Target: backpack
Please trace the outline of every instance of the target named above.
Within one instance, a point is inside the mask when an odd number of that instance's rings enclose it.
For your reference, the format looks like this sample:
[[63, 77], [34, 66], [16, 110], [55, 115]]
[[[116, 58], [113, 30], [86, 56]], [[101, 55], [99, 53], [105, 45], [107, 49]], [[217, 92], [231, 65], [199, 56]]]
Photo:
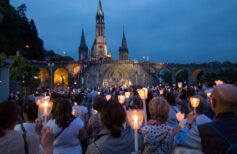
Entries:
[[218, 124], [213, 122], [214, 123], [209, 123], [208, 125], [214, 130], [215, 130], [216, 133], [218, 133], [218, 135], [222, 137], [229, 145], [225, 152], [225, 154], [236, 154], [237, 152], [237, 140], [229, 133], [222, 127]]

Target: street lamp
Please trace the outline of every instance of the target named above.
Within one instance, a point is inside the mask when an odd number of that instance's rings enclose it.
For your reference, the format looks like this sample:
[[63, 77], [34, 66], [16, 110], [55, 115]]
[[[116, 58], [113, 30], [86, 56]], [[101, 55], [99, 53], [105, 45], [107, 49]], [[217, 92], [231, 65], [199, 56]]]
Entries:
[[54, 65], [54, 63], [48, 63], [48, 65], [50, 68], [50, 89], [54, 88], [53, 87], [53, 73], [52, 75], [53, 71], [52, 69]]
[[146, 60], [147, 63], [149, 60], [149, 56], [144, 56], [142, 57], [145, 61]]

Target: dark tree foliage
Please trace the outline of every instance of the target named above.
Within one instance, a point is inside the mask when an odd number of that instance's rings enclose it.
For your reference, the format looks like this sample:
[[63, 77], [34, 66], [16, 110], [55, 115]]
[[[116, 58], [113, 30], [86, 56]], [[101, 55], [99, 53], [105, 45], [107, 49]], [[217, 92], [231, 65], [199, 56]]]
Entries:
[[209, 82], [214, 82], [216, 80], [222, 80], [227, 83], [232, 83], [237, 80], [237, 70], [235, 69], [230, 68], [230, 69], [221, 70], [217, 72], [213, 73], [209, 73], [205, 74], [205, 80]]
[[33, 19], [30, 20], [26, 17], [25, 12], [27, 8], [25, 4], [20, 5], [17, 9], [14, 9], [10, 4], [5, 1], [0, 0], [0, 10], [4, 17], [2, 22], [0, 24], [0, 52], [2, 52], [8, 55], [15, 55], [16, 51], [20, 51], [20, 55], [21, 53], [26, 59], [31, 60], [42, 60], [44, 57], [44, 53], [45, 49], [43, 47], [43, 42], [38, 36], [37, 27], [36, 29], [35, 23]]

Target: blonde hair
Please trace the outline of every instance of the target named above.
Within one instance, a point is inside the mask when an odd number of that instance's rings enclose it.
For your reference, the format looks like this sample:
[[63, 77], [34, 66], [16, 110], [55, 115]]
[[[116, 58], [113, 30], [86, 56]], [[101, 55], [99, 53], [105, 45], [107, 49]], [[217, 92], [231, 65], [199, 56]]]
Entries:
[[165, 123], [167, 121], [168, 117], [168, 115], [170, 107], [167, 101], [163, 96], [158, 96], [160, 97], [154, 97], [149, 103], [149, 111], [151, 115], [151, 118], [155, 120], [159, 120], [160, 122]]

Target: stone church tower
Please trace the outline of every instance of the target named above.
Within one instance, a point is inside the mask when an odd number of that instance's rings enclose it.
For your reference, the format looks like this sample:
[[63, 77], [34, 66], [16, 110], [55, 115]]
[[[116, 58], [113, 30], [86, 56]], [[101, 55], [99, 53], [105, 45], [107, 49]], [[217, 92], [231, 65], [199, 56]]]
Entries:
[[99, 0], [99, 3], [96, 18], [96, 37], [94, 43], [92, 47], [91, 53], [91, 57], [96, 60], [106, 60], [111, 59], [111, 55], [109, 53], [108, 55], [107, 45], [105, 37], [105, 27], [104, 18], [104, 14], [102, 9], [101, 0]]
[[121, 47], [119, 49], [119, 60], [128, 60], [128, 51], [126, 39], [124, 31], [123, 30], [122, 42]]
[[81, 40], [79, 48], [79, 52], [78, 50], [79, 54], [79, 61], [84, 61], [88, 59], [88, 48], [86, 44], [84, 32], [84, 29], [82, 29]]

